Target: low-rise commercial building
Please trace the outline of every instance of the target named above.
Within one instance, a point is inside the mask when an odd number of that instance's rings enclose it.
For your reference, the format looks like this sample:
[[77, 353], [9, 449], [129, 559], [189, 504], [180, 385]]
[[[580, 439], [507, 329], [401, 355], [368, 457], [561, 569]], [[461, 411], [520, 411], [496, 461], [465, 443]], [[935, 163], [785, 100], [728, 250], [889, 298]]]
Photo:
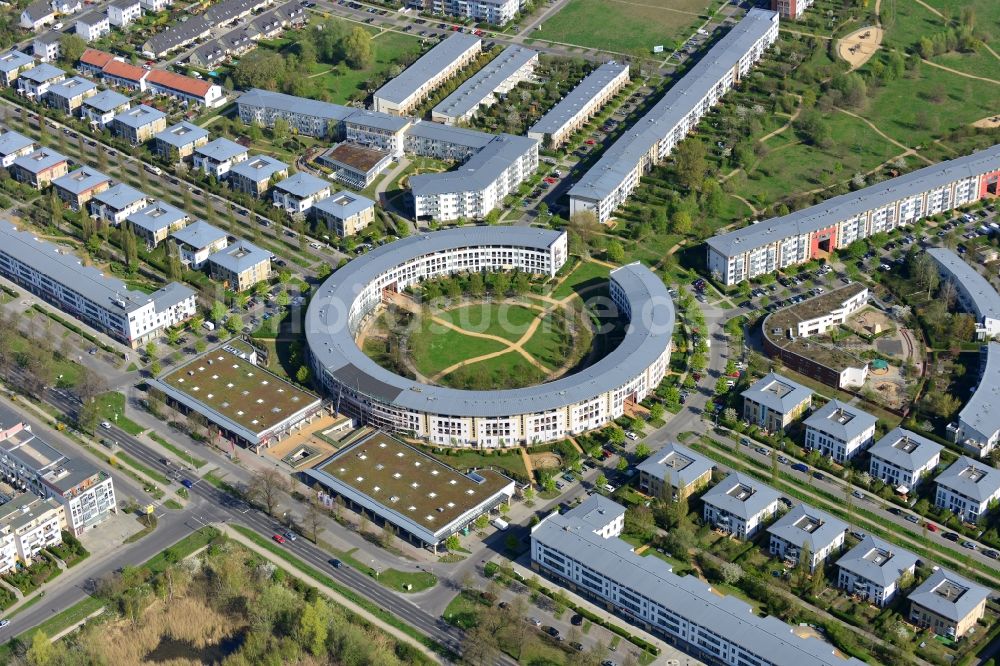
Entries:
[[115, 116], [128, 110], [131, 106], [131, 99], [113, 90], [103, 90], [84, 100], [81, 109], [82, 117], [97, 129], [102, 129], [110, 123]]
[[137, 238], [145, 242], [147, 249], [153, 249], [161, 242], [165, 241], [171, 233], [184, 228], [190, 220], [189, 216], [183, 211], [161, 201], [155, 201], [131, 214], [126, 218], [126, 222], [131, 225], [133, 231]]
[[0, 132], [0, 166], [6, 168], [10, 168], [14, 162], [20, 157], [24, 157], [35, 152], [36, 146], [33, 140], [17, 132], [5, 129]]
[[937, 568], [932, 574], [906, 598], [910, 601], [909, 621], [920, 627], [928, 628], [936, 634], [955, 640], [962, 639], [984, 615], [986, 602], [991, 593], [988, 589], [943, 568]]
[[264, 195], [274, 181], [286, 178], [288, 174], [288, 165], [266, 155], [257, 155], [234, 164], [229, 171], [229, 179], [230, 187], [236, 191], [245, 193], [253, 197], [258, 198]]
[[49, 87], [42, 99], [46, 104], [59, 110], [68, 115], [74, 115], [77, 110], [81, 108], [86, 99], [97, 94], [97, 86], [89, 80], [76, 76], [59, 82]]
[[845, 657], [835, 648], [810, 634], [799, 634], [774, 616], [761, 617], [744, 601], [724, 594], [693, 576], [679, 576], [673, 573], [671, 565], [658, 558], [637, 556], [630, 545], [619, 537], [623, 527], [624, 508], [596, 494], [563, 515], [554, 511], [531, 530], [531, 567], [551, 576], [575, 592], [620, 615], [706, 663], [730, 666], [862, 666], [859, 660]]
[[924, 250], [935, 262], [943, 280], [951, 282], [955, 287], [957, 306], [975, 316], [977, 337], [981, 340], [1000, 336], [1000, 295], [987, 279], [950, 249], [933, 247]]
[[482, 49], [482, 42], [478, 37], [460, 32], [455, 32], [436, 45], [399, 75], [378, 89], [373, 95], [372, 105], [375, 111], [400, 116], [408, 115], [436, 88], [476, 58]]
[[637, 466], [639, 477], [639, 489], [648, 495], [669, 500], [675, 497], [679, 499], [687, 497], [708, 485], [711, 479], [713, 462], [678, 443], [668, 442], [665, 446], [648, 457]]
[[365, 189], [387, 168], [392, 161], [392, 155], [380, 149], [366, 147], [351, 143], [344, 142], [333, 146], [317, 158], [317, 162], [332, 169], [337, 180], [342, 183], [357, 190]]
[[513, 45], [507, 47], [502, 53], [464, 82], [453, 92], [432, 109], [431, 117], [434, 121], [450, 124], [462, 123], [470, 121], [479, 108], [492, 106], [501, 95], [505, 95], [521, 82], [531, 80], [538, 61], [538, 52], [519, 46]]
[[959, 413], [957, 423], [949, 424], [948, 429], [951, 433], [955, 442], [960, 444], [971, 455], [982, 458], [987, 456], [997, 445], [1000, 440], [1000, 410], [995, 408], [1000, 402], [1000, 343], [989, 342], [980, 355], [979, 384]]
[[341, 450], [314, 468], [305, 470], [305, 474], [311, 481], [320, 485], [326, 493], [343, 498], [347, 505], [394, 526], [400, 537], [436, 551], [450, 536], [469, 528], [479, 516], [498, 510], [501, 505], [508, 504], [515, 491], [514, 481], [496, 471], [485, 469], [463, 473], [387, 434], [376, 432]]
[[831, 400], [806, 418], [804, 425], [806, 429], [805, 446], [806, 450], [818, 450], [822, 456], [831, 458], [838, 463], [843, 464], [865, 449], [873, 443], [877, 417], [838, 400]]
[[96, 195], [108, 190], [111, 185], [111, 178], [92, 168], [84, 166], [56, 179], [52, 183], [55, 191], [61, 200], [74, 210], [81, 210]]
[[10, 173], [15, 180], [32, 186], [37, 189], [42, 189], [55, 179], [65, 175], [68, 171], [68, 158], [53, 150], [46, 148], [40, 148], [34, 152], [16, 158], [9, 168]]
[[277, 183], [274, 187], [272, 197], [274, 205], [293, 215], [307, 213], [316, 202], [330, 196], [331, 190], [330, 182], [305, 172], [299, 172]]
[[83, 265], [80, 259], [57, 246], [34, 236], [31, 232], [20, 231], [9, 222], [0, 221], [0, 274], [91, 326], [134, 349], [157, 337], [167, 328], [180, 324], [196, 313], [195, 293], [189, 288], [178, 283], [171, 283], [150, 294], [131, 290], [121, 281], [104, 275], [94, 267]]
[[369, 225], [374, 219], [374, 201], [370, 200], [365, 197], [345, 191], [341, 191], [315, 203], [313, 209], [316, 219], [341, 238], [357, 234]]
[[220, 180], [228, 174], [232, 166], [249, 158], [249, 153], [247, 149], [239, 144], [228, 139], [220, 137], [202, 146], [195, 148], [193, 158], [194, 168], [202, 171], [207, 175]]
[[869, 474], [894, 488], [901, 493], [907, 493], [916, 488], [940, 463], [940, 453], [943, 447], [939, 444], [902, 428], [897, 427], [876, 442], [869, 451], [870, 457]]
[[199, 220], [169, 235], [178, 243], [181, 261], [193, 269], [200, 269], [210, 255], [223, 249], [228, 246], [229, 241], [226, 233], [201, 220]]
[[798, 504], [772, 524], [767, 530], [770, 535], [769, 552], [774, 556], [797, 565], [807, 546], [809, 555], [809, 569], [812, 573], [829, 557], [842, 549], [846, 538], [847, 524], [822, 511], [805, 504]]
[[702, 495], [704, 523], [744, 541], [752, 538], [777, 511], [780, 497], [778, 492], [766, 485], [739, 473], [733, 472]]
[[575, 132], [581, 128], [624, 88], [630, 81], [628, 64], [610, 61], [603, 64], [590, 73], [572, 90], [535, 123], [527, 132], [527, 136], [538, 140], [543, 147], [553, 149], [558, 148]]
[[935, 479], [936, 486], [935, 503], [938, 507], [949, 510], [965, 522], [976, 523], [989, 510], [991, 502], [1000, 501], [1000, 470], [966, 456], [960, 457]]
[[787, 378], [772, 372], [755, 383], [741, 394], [744, 400], [743, 413], [744, 420], [769, 432], [779, 432], [788, 426], [806, 411], [811, 406], [812, 391]]
[[269, 280], [271, 273], [271, 253], [243, 240], [238, 240], [223, 249], [210, 255], [207, 261], [209, 274], [212, 278], [222, 282], [225, 288], [238, 292], [242, 292], [252, 288], [257, 284]]
[[116, 115], [110, 125], [113, 134], [124, 139], [135, 146], [144, 143], [166, 127], [166, 114], [145, 104], [141, 104]]
[[124, 183], [120, 183], [112, 187], [94, 195], [90, 202], [91, 215], [108, 223], [115, 226], [121, 225], [127, 217], [148, 205], [149, 199], [144, 193]]
[[182, 121], [158, 133], [154, 137], [155, 141], [154, 148], [157, 154], [167, 160], [174, 161], [191, 157], [196, 149], [207, 144], [209, 140], [209, 131], [186, 121]]
[[913, 577], [917, 560], [914, 554], [869, 535], [836, 562], [839, 569], [837, 586], [847, 592], [879, 607], [883, 607], [891, 601], [897, 592], [901, 579]]

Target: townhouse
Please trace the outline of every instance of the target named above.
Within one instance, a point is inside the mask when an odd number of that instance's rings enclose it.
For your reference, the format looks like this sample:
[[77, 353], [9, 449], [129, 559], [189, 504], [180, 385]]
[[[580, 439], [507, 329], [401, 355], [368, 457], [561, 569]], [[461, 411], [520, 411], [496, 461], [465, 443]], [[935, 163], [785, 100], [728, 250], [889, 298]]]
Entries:
[[118, 226], [125, 222], [127, 217], [148, 205], [149, 200], [145, 194], [126, 184], [121, 183], [94, 195], [89, 206], [92, 216], [114, 226]]
[[159, 69], [150, 70], [145, 80], [148, 88], [153, 93], [167, 96], [187, 104], [198, 104], [208, 108], [214, 108], [224, 104], [227, 99], [221, 86], [209, 81], [198, 79]]
[[147, 249], [154, 249], [172, 233], [185, 227], [190, 219], [186, 212], [161, 201], [155, 201], [146, 206], [132, 213], [126, 218], [126, 222], [131, 225], [133, 231], [137, 237], [145, 242]]
[[943, 281], [951, 282], [955, 287], [957, 307], [974, 315], [976, 322], [976, 333], [979, 340], [992, 338], [1000, 334], [1000, 295], [986, 278], [951, 249], [931, 247], [924, 251], [934, 260]]
[[68, 158], [58, 152], [45, 148], [41, 148], [36, 151], [16, 158], [9, 168], [11, 176], [19, 182], [25, 183], [37, 189], [42, 189], [52, 181], [68, 173]]
[[837, 400], [831, 400], [812, 413], [804, 422], [806, 430], [804, 447], [808, 450], [818, 450], [822, 456], [831, 458], [838, 463], [842, 464], [864, 450], [873, 443], [877, 418], [855, 407]]
[[581, 128], [623, 89], [630, 81], [629, 64], [610, 61], [601, 65], [591, 72], [571, 91], [536, 122], [527, 132], [527, 136], [538, 140], [543, 147], [551, 149], [558, 148], [575, 132]]
[[811, 406], [812, 391], [782, 376], [772, 372], [756, 382], [741, 394], [744, 400], [743, 411], [743, 419], [748, 422], [772, 433], [781, 431], [793, 422]]
[[1000, 470], [966, 456], [960, 457], [935, 479], [936, 486], [935, 505], [952, 512], [964, 522], [973, 524], [980, 520], [990, 508], [990, 504], [1000, 499]]
[[42, 63], [30, 69], [22, 71], [17, 80], [19, 94], [33, 100], [40, 101], [50, 86], [66, 78], [66, 73], [62, 70], [46, 63]]
[[38, 31], [43, 27], [50, 24], [55, 23], [55, 12], [52, 8], [51, 3], [47, 0], [36, 0], [28, 5], [21, 13], [19, 23], [21, 27], [29, 30]]
[[208, 176], [212, 176], [219, 180], [223, 179], [229, 172], [232, 166], [249, 158], [248, 150], [239, 144], [225, 138], [220, 137], [202, 146], [195, 148], [193, 156], [193, 165], [195, 169], [200, 170]]
[[0, 506], [0, 574], [16, 568], [18, 561], [26, 566], [32, 563], [44, 548], [62, 544], [61, 527], [65, 522], [63, 508], [53, 499], [44, 499], [30, 493], [22, 493]]
[[996, 409], [996, 405], [1000, 404], [1000, 343], [988, 342], [980, 355], [979, 382], [975, 390], [959, 413], [957, 422], [946, 426], [955, 442], [960, 444], [969, 454], [978, 457], [987, 457], [1000, 440], [1000, 410]]
[[373, 94], [372, 106], [375, 111], [400, 116], [408, 115], [435, 89], [476, 58], [482, 49], [482, 42], [478, 37], [456, 31], [436, 45], [399, 75], [385, 84]]
[[909, 621], [919, 627], [928, 628], [936, 634], [954, 640], [959, 640], [971, 631], [985, 614], [986, 602], [990, 595], [990, 590], [950, 571], [935, 566], [935, 571], [907, 597], [910, 603]]
[[107, 13], [110, 24], [120, 28], [124, 28], [138, 20], [142, 14], [142, 6], [139, 0], [111, 0], [107, 6]]
[[902, 428], [897, 427], [876, 442], [869, 451], [870, 457], [869, 474], [904, 494], [916, 488], [940, 463], [940, 453], [943, 447], [939, 444]]
[[757, 223], [741, 229], [712, 237], [707, 242], [707, 267], [724, 284], [731, 285], [809, 261], [822, 259], [856, 241], [914, 223], [929, 216], [950, 211], [984, 197], [997, 195], [1000, 181], [1000, 144], [973, 154], [920, 169], [857, 191], [834, 197], [818, 205]]
[[138, 145], [144, 143], [166, 127], [166, 114], [145, 104], [141, 104], [120, 113], [113, 118], [110, 127], [113, 134], [127, 141], [133, 145]]
[[344, 191], [340, 191], [313, 204], [313, 210], [317, 221], [342, 238], [357, 234], [369, 225], [374, 219], [374, 208], [375, 202], [357, 194]]
[[227, 234], [201, 220], [198, 220], [170, 234], [171, 238], [177, 242], [180, 253], [181, 262], [193, 269], [200, 269], [211, 255], [227, 247], [229, 242]]
[[686, 73], [683, 78], [676, 82], [650, 111], [606, 150], [602, 156], [569, 190], [570, 214], [590, 212], [602, 223], [607, 222], [638, 186], [640, 178], [656, 164], [662, 162], [728, 90], [739, 84], [778, 36], [778, 14], [754, 7]]
[[0, 81], [7, 86], [13, 86], [13, 85], [21, 71], [33, 67], [35, 62], [32, 57], [20, 51], [14, 49], [0, 55]]
[[223, 283], [224, 288], [239, 292], [253, 288], [258, 283], [267, 281], [271, 274], [271, 253], [243, 240], [237, 239], [237, 241], [210, 255], [207, 260], [208, 272], [212, 278]]
[[304, 7], [293, 3], [288, 3], [254, 17], [247, 25], [240, 25], [235, 29], [199, 47], [189, 56], [190, 64], [213, 67], [228, 59], [238, 57], [256, 47], [257, 40], [276, 38], [289, 26], [299, 26], [305, 23], [307, 18]]
[[139, 92], [147, 92], [147, 79], [151, 71], [122, 61], [113, 57], [101, 68], [101, 76], [108, 84], [128, 90]]
[[111, 24], [107, 13], [102, 12], [98, 10], [93, 10], [84, 14], [75, 20], [75, 26], [76, 32], [86, 43], [100, 39], [111, 32]]
[[899, 584], [914, 575], [917, 559], [914, 554], [869, 535], [836, 562], [839, 571], [836, 585], [848, 593], [879, 607], [884, 607], [892, 600], [898, 590]]
[[253, 12], [273, 4], [274, 0], [224, 0], [208, 7], [203, 14], [189, 17], [183, 22], [171, 24], [163, 31], [154, 35], [141, 47], [144, 54], [151, 58], [161, 58], [174, 50], [181, 48], [201, 39], [208, 38], [214, 28], [228, 25], [248, 16]]
[[182, 121], [154, 135], [154, 151], [165, 160], [174, 161], [191, 157], [196, 149], [207, 144], [209, 140], [209, 132], [198, 126], [186, 121]]
[[4, 168], [10, 168], [14, 161], [20, 157], [29, 155], [36, 151], [36, 146], [33, 140], [17, 132], [6, 129], [0, 130], [0, 165]]
[[273, 182], [288, 177], [288, 165], [266, 155], [258, 155], [241, 161], [233, 165], [229, 171], [229, 180], [230, 186], [233, 190], [245, 193], [255, 198], [263, 196]]
[[43, 96], [43, 101], [48, 105], [59, 110], [68, 115], [74, 115], [77, 110], [81, 108], [85, 100], [97, 94], [97, 86], [92, 82], [79, 76], [75, 76], [51, 85]]
[[52, 181], [53, 188], [61, 200], [73, 210], [82, 210], [94, 196], [109, 189], [111, 184], [111, 178], [100, 172], [87, 166], [83, 166], [59, 178]]
[[639, 475], [639, 489], [644, 493], [653, 497], [669, 500], [686, 498], [710, 483], [713, 464], [710, 460], [675, 442], [668, 442], [665, 446], [654, 453], [639, 464], [637, 468]]
[[89, 47], [84, 50], [77, 64], [78, 69], [82, 74], [94, 76], [101, 76], [103, 72], [103, 68], [115, 58], [111, 53]]
[[115, 116], [126, 111], [131, 108], [131, 99], [113, 90], [103, 90], [84, 100], [80, 108], [82, 117], [90, 123], [95, 129], [102, 129], [110, 123]]
[[803, 638], [774, 616], [760, 617], [746, 602], [727, 595], [694, 577], [674, 575], [671, 565], [658, 558], [637, 556], [630, 545], [619, 537], [623, 527], [624, 508], [599, 495], [594, 495], [563, 515], [554, 511], [531, 529], [531, 566], [566, 586], [573, 592], [591, 600], [672, 644], [705, 663], [732, 666], [862, 666], [857, 659], [845, 657], [831, 645], [815, 637]]
[[844, 544], [848, 527], [845, 523], [820, 510], [805, 504], [798, 504], [767, 528], [770, 537], [769, 544], [769, 552], [779, 559], [798, 565], [804, 551], [808, 546], [810, 572], [814, 572], [827, 558], [841, 550]]
[[37, 35], [32, 42], [32, 47], [34, 55], [40, 62], [49, 63], [56, 61], [61, 56], [62, 50], [62, 41], [63, 33], [53, 30]]
[[53, 304], [61, 310], [134, 349], [157, 337], [167, 328], [181, 323], [194, 316], [196, 309], [194, 290], [177, 283], [171, 283], [150, 294], [131, 290], [121, 281], [104, 275], [93, 266], [84, 266], [81, 260], [60, 247], [35, 237], [31, 232], [19, 230], [10, 222], [0, 221], [0, 274]]
[[702, 495], [703, 507], [703, 518], [706, 524], [741, 540], [750, 540], [764, 524], [777, 512], [780, 494], [768, 486], [737, 472], [733, 472]]
[[331, 186], [329, 182], [323, 179], [304, 172], [299, 172], [278, 182], [274, 187], [272, 195], [273, 204], [278, 207], [293, 215], [307, 213], [316, 202], [330, 196]]
[[431, 119], [435, 121], [450, 124], [469, 122], [480, 108], [492, 106], [497, 100], [522, 82], [531, 80], [538, 61], [538, 52], [519, 46], [513, 45], [507, 47], [504, 51], [463, 83], [454, 91], [432, 109]]
[[[20, 490], [25, 490], [45, 500], [53, 500], [60, 508], [59, 527], [78, 537], [101, 523], [113, 514], [117, 514], [117, 506], [112, 477], [84, 459], [71, 458], [33, 434], [31, 426], [24, 422], [19, 413], [0, 404], [0, 477]], [[41, 527], [41, 533], [33, 536], [42, 538], [49, 532], [46, 528], [50, 519], [41, 504], [34, 510], [37, 520], [36, 527]], [[38, 542], [29, 538], [28, 543]]]

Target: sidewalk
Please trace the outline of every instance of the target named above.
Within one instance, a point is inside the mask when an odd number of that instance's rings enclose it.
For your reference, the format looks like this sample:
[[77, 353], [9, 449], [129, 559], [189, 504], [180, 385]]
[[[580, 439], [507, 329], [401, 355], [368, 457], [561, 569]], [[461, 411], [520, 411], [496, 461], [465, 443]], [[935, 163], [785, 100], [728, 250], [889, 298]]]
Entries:
[[358, 605], [342, 596], [336, 591], [320, 582], [278, 557], [270, 551], [257, 545], [242, 535], [232, 530], [226, 524], [216, 525], [230, 538], [280, 567], [291, 570], [294, 576], [317, 588], [339, 605], [362, 617], [371, 624], [378, 627], [398, 640], [406, 643], [418, 649], [427, 656], [435, 661], [440, 661], [440, 657], [427, 647], [399, 629], [385, 622]]

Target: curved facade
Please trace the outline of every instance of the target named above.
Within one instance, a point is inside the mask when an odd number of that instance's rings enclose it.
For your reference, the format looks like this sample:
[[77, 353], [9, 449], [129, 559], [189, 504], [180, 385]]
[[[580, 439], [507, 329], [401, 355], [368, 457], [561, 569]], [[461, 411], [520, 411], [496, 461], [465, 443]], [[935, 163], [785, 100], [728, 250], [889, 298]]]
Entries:
[[511, 270], [554, 276], [567, 259], [567, 237], [564, 232], [514, 227], [470, 227], [414, 236], [380, 247], [342, 268], [321, 286], [311, 301], [306, 319], [306, 332], [313, 370], [338, 409], [371, 426], [415, 435], [435, 444], [487, 448], [546, 442], [602, 426], [623, 414], [627, 401], [640, 401], [659, 384], [668, 367], [675, 308], [663, 282], [647, 268], [637, 263], [612, 270], [609, 293], [615, 307], [630, 322], [622, 342], [601, 360], [580, 372], [528, 388], [491, 391], [468, 391], [429, 385], [396, 375], [368, 358], [356, 344], [354, 335], [377, 310], [387, 291], [400, 291], [427, 278], [463, 272]]

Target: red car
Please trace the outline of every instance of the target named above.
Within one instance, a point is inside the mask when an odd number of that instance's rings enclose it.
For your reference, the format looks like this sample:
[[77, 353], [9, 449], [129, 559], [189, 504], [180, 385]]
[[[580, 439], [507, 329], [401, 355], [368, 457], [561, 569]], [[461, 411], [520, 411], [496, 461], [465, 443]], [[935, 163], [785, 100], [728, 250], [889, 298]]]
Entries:
[[543, 179], [545, 180], [544, 181], [550, 184], [555, 184], [558, 180], [552, 177], [547, 177]]
[[272, 538], [278, 543], [280, 544], [284, 544], [286, 540], [285, 537], [279, 534], [275, 534]]
[[457, 31], [461, 29], [460, 28], [459, 26], [452, 26], [451, 30], [453, 31]]
[[595, 145], [596, 141], [593, 139], [588, 139], [584, 142], [588, 145]]
[[938, 528], [932, 523], [928, 522], [926, 524], [928, 531], [933, 532], [937, 532]]

